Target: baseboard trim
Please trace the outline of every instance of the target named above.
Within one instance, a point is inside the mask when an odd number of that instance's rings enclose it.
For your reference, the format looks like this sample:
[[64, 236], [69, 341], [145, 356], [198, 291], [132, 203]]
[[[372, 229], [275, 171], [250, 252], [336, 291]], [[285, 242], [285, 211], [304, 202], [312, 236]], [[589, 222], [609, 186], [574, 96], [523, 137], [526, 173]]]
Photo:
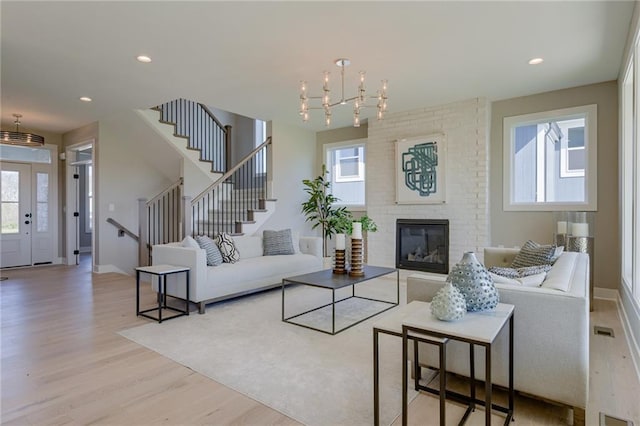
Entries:
[[[631, 323], [620, 294], [618, 294], [617, 303], [619, 316], [629, 348], [638, 379], [640, 381], [640, 346], [632, 331]], [[635, 312], [636, 316], [640, 319], [640, 312]]]
[[116, 273], [126, 275], [131, 275], [127, 273], [118, 268], [114, 265], [98, 265], [96, 264], [94, 268], [94, 272], [99, 274], [108, 273]]
[[618, 301], [619, 297], [620, 297], [619, 294], [618, 290], [614, 289], [606, 288], [594, 287], [594, 298], [614, 301]]

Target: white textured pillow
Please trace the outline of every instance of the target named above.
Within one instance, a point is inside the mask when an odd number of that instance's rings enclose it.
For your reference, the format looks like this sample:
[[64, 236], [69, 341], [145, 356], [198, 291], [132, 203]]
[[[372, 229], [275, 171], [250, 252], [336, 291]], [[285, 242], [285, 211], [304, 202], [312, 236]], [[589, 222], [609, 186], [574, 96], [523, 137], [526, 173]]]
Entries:
[[521, 284], [517, 279], [509, 278], [490, 272], [490, 274], [494, 282], [494, 283], [501, 284], [515, 285], [519, 285]]
[[182, 241], [182, 247], [189, 248], [201, 248], [197, 241], [193, 238], [190, 236], [186, 236]]

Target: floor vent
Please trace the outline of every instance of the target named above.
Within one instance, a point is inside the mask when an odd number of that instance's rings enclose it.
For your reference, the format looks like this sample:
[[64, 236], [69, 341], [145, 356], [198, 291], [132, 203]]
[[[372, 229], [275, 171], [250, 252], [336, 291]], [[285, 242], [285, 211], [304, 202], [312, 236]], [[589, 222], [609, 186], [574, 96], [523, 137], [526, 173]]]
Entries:
[[633, 422], [631, 421], [618, 418], [602, 413], [600, 413], [600, 421], [599, 426], [633, 426]]
[[612, 337], [615, 337], [613, 330], [611, 328], [599, 326], [594, 326], [594, 334], [596, 335]]

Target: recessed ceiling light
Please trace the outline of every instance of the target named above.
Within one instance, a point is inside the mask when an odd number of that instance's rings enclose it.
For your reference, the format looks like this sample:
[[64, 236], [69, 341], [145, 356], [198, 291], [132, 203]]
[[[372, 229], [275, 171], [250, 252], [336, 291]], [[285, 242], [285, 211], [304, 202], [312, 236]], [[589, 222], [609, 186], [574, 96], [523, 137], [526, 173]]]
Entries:
[[545, 61], [544, 60], [543, 58], [534, 58], [530, 60], [527, 62], [531, 65], [536, 65], [540, 64]]
[[86, 102], [91, 102], [92, 100], [92, 98], [85, 96], [83, 96], [79, 98], [81, 101]]
[[136, 58], [139, 62], [148, 63], [152, 62], [152, 59], [148, 56], [144, 55], [140, 55]]

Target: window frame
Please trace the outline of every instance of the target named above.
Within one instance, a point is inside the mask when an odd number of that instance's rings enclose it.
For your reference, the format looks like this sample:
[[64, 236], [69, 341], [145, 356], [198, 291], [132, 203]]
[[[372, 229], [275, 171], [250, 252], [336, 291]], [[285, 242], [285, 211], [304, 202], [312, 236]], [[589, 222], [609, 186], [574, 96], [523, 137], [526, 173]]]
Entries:
[[[364, 148], [364, 144], [359, 144], [354, 146], [338, 147], [333, 149], [334, 158], [332, 164], [334, 164], [336, 172], [335, 182], [355, 182], [364, 181], [365, 175]], [[358, 173], [353, 175], [343, 175], [342, 170], [342, 160], [357, 159], [358, 167]], [[357, 149], [359, 153], [349, 156], [339, 157], [339, 152], [350, 148]]]
[[[341, 201], [335, 203], [336, 206], [341, 207], [346, 207], [351, 211], [366, 211], [367, 194], [366, 169], [366, 145], [367, 139], [364, 138], [331, 143], [327, 143], [323, 145], [323, 153], [324, 161], [327, 166], [328, 176], [328, 180], [332, 186], [335, 180], [336, 183], [362, 182], [363, 186], [363, 203], [361, 204], [346, 203]], [[357, 179], [338, 181], [334, 179], [334, 151], [340, 149], [345, 149], [347, 148], [361, 148], [362, 165], [359, 175], [361, 175], [363, 179]]]
[[[597, 211], [597, 104], [587, 105], [513, 116], [503, 118], [503, 211]], [[585, 191], [585, 202], [577, 202], [557, 201], [514, 202], [514, 161], [515, 127], [538, 124], [551, 121], [564, 120], [584, 117], [585, 121], [585, 169], [584, 173], [586, 190]]]

